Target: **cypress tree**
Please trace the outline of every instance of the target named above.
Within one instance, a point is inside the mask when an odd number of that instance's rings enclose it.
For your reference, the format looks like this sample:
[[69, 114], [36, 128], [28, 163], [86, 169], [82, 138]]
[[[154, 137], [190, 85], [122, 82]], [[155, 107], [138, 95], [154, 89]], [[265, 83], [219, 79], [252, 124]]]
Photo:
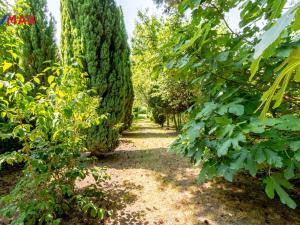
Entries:
[[[125, 72], [125, 92], [125, 102], [125, 112], [123, 120], [123, 125], [121, 129], [121, 131], [125, 130], [130, 128], [133, 119], [132, 110], [134, 100], [134, 96], [132, 80], [132, 74], [130, 62], [130, 50], [128, 44], [127, 46], [127, 57], [124, 68]], [[121, 24], [121, 33], [125, 35], [124, 40], [128, 39], [125, 26], [123, 13], [122, 12], [120, 8], [121, 16], [120, 20]]]
[[[42, 72], [50, 64], [44, 63], [47, 61], [52, 62], [56, 62], [57, 56], [57, 49], [54, 37], [55, 27], [55, 23], [53, 18], [50, 14], [50, 18], [47, 17], [47, 0], [25, 0], [26, 5], [24, 8], [23, 14], [27, 16], [30, 15], [34, 16], [35, 23], [25, 27], [20, 27], [18, 30], [18, 35], [22, 43], [19, 50], [19, 64], [26, 78], [29, 79], [33, 76]], [[45, 77], [41, 77], [42, 82], [44, 83], [46, 79]]]
[[90, 86], [97, 91], [99, 98], [100, 105], [98, 109], [99, 115], [106, 115], [106, 118], [99, 125], [94, 127], [89, 131], [88, 140], [88, 147], [95, 153], [107, 152], [115, 149], [118, 143], [119, 132], [131, 125], [131, 113], [133, 98], [133, 90], [131, 80], [130, 59], [130, 55], [124, 23], [121, 9], [117, 7], [114, 0], [61, 0], [62, 28], [61, 47], [62, 45], [62, 55], [64, 63], [71, 63], [73, 59], [81, 58], [84, 69], [90, 77]]

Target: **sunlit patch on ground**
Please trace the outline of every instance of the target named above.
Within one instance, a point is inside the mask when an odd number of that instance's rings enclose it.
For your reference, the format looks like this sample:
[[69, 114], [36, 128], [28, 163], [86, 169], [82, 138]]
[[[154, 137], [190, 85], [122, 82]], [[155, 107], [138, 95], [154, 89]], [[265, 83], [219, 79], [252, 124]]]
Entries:
[[167, 151], [168, 147], [176, 137], [174, 130], [162, 129], [147, 120], [139, 120], [132, 131], [126, 132], [121, 140], [121, 144], [115, 153], [99, 162], [99, 166], [107, 166], [112, 178], [109, 185], [115, 185], [124, 192], [117, 197], [126, 204], [112, 209], [112, 217], [106, 220], [105, 224], [118, 224], [123, 225], [130, 224], [163, 224], [194, 225], [199, 224], [236, 225], [251, 225], [272, 224], [276, 225], [289, 224], [300, 224], [300, 214], [298, 209], [293, 211], [285, 207], [277, 200], [270, 200], [266, 197], [260, 182], [248, 176], [239, 176], [233, 184], [220, 179], [200, 185], [196, 181], [200, 169], [193, 167], [188, 160]]
[[[112, 179], [103, 185], [104, 197], [95, 200], [98, 204], [106, 209], [111, 215], [103, 222], [108, 225], [157, 225], [161, 224], [168, 225], [263, 225], [267, 224], [274, 225], [300, 225], [300, 209], [292, 210], [284, 206], [277, 200], [271, 200], [267, 198], [259, 180], [245, 175], [238, 176], [232, 184], [221, 179], [216, 179], [201, 185], [197, 184], [196, 180], [200, 169], [192, 166], [188, 160], [167, 151], [168, 147], [176, 137], [174, 130], [162, 129], [147, 120], [139, 120], [135, 125], [135, 129], [125, 133], [116, 152], [100, 160], [96, 165], [100, 167], [107, 166]], [[94, 220], [75, 211], [63, 220], [63, 225], [88, 224], [93, 225], [104, 224], [100, 221]], [[13, 187], [16, 174], [8, 172], [0, 176], [0, 194], [5, 194]], [[94, 179], [90, 177], [77, 182], [77, 188], [83, 190], [94, 183]], [[292, 193], [295, 199], [300, 198], [296, 193]]]

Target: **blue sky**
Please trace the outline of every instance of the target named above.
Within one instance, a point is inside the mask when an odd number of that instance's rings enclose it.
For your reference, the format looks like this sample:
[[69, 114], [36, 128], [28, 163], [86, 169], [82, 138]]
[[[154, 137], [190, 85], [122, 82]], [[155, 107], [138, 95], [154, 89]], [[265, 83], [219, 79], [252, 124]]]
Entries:
[[[157, 11], [156, 7], [153, 3], [152, 0], [116, 0], [117, 3], [122, 6], [125, 19], [125, 21], [127, 32], [129, 36], [129, 38], [131, 37], [135, 26], [135, 21], [137, 17], [137, 14], [138, 10], [143, 9], [149, 8], [150, 12], [154, 13]], [[56, 28], [57, 30], [56, 35], [56, 39], [59, 40], [60, 32], [61, 32], [60, 13], [60, 5], [59, 0], [48, 0], [48, 8], [51, 13], [54, 17], [57, 23]]]
[[[116, 0], [116, 1], [123, 9], [125, 20], [126, 27], [129, 38], [131, 38], [134, 30], [135, 24], [137, 17], [138, 10], [143, 10], [147, 8], [148, 8], [150, 13], [155, 14], [159, 14], [162, 10], [158, 10], [152, 1], [153, 0]], [[48, 8], [50, 12], [54, 17], [57, 23], [56, 26], [56, 37], [58, 44], [59, 42], [61, 29], [60, 12], [60, 0], [47, 0], [48, 2]], [[240, 20], [239, 14], [239, 10], [237, 9], [233, 9], [226, 15], [226, 19], [231, 28], [236, 31], [239, 29], [238, 24]], [[14, 2], [14, 0], [8, 0], [8, 2]]]
[[[137, 16], [138, 10], [149, 8], [150, 13], [159, 14], [160, 10], [157, 9], [152, 0], [116, 0], [116, 1], [123, 9], [125, 20], [126, 27], [129, 38], [132, 37], [133, 31], [134, 31], [135, 23]], [[60, 0], [48, 0], [48, 6], [49, 10], [55, 18], [57, 22], [57, 26], [56, 27], [57, 30], [56, 35], [56, 39], [59, 40], [60, 33], [61, 29], [59, 3]], [[238, 9], [234, 9], [226, 15], [226, 19], [231, 28], [235, 30], [238, 30], [238, 24], [240, 20], [239, 16], [239, 12]]]

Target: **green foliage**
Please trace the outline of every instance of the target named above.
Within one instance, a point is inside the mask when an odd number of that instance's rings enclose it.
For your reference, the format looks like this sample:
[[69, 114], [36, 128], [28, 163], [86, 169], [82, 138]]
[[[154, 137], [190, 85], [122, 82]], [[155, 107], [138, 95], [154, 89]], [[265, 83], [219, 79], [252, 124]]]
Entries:
[[25, 161], [26, 159], [26, 158], [22, 153], [14, 151], [15, 152], [1, 154], [0, 157], [0, 171], [2, 166], [5, 163], [9, 165], [19, 164]]
[[4, 163], [12, 164], [21, 162], [25, 162], [24, 175], [19, 179], [17, 184], [10, 194], [0, 197], [0, 216], [12, 219], [10, 224], [60, 224], [60, 218], [74, 206], [93, 217], [104, 218], [104, 211], [93, 204], [90, 197], [84, 194], [79, 194], [75, 188], [75, 180], [84, 178], [89, 175], [93, 176], [98, 184], [107, 178], [105, 171], [92, 171], [84, 167], [86, 159], [82, 155], [85, 150], [85, 136], [83, 131], [89, 127], [100, 122], [96, 111], [98, 100], [90, 96], [86, 89], [87, 75], [80, 72], [79, 68], [73, 67], [66, 67], [62, 68], [58, 66], [49, 68], [53, 75], [49, 80], [49, 85], [45, 86], [38, 91], [34, 81], [38, 79], [38, 75], [26, 82], [21, 74], [12, 75], [4, 71], [0, 81], [4, 85], [2, 90], [3, 94], [0, 99], [5, 104], [1, 104], [1, 117], [15, 128], [10, 135], [2, 125], [0, 131], [2, 137], [9, 136], [19, 139], [23, 146], [19, 151], [5, 154], [0, 156], [0, 165]]
[[[167, 117], [173, 115], [174, 122], [177, 129], [179, 129], [181, 118], [180, 114], [184, 113], [191, 105], [193, 101], [193, 93], [191, 89], [191, 83], [187, 80], [178, 80], [173, 77], [178, 74], [172, 72], [166, 69], [173, 67], [173, 63], [170, 63], [164, 67], [163, 54], [170, 49], [164, 49], [164, 53], [161, 53], [161, 49], [167, 47], [170, 35], [178, 22], [175, 17], [165, 22], [161, 19], [148, 16], [140, 12], [139, 16], [140, 20], [136, 27], [134, 36], [132, 43], [133, 79], [134, 87], [136, 91], [137, 101], [141, 104], [147, 105], [154, 119], [154, 121], [161, 125], [163, 124]], [[178, 121], [174, 121], [177, 114], [179, 118]]]
[[[250, 79], [252, 79], [257, 72], [259, 67], [259, 64], [262, 58], [268, 58], [278, 51], [278, 46], [283, 42], [298, 42], [299, 38], [294, 36], [292, 32], [297, 32], [298, 28], [299, 20], [298, 16], [300, 13], [300, 2], [292, 7], [273, 23], [271, 27], [264, 33], [260, 39], [259, 43], [255, 46], [254, 61], [251, 66], [251, 75]], [[290, 43], [289, 50], [288, 49], [289, 55], [285, 61], [273, 71], [278, 74], [278, 76], [271, 87], [264, 94], [262, 98], [262, 106], [264, 106], [262, 112], [261, 117], [264, 118], [273, 100], [276, 100], [272, 108], [276, 108], [280, 106], [289, 83], [294, 74], [294, 81], [299, 82], [300, 67], [300, 63], [298, 57], [300, 50], [297, 44]], [[285, 1], [279, 4], [279, 1], [275, 3], [273, 7], [277, 7], [274, 13], [280, 12], [285, 4]], [[275, 15], [270, 18], [277, 16]]]
[[285, 178], [280, 176], [276, 174], [266, 178], [264, 181], [265, 184], [266, 182], [266, 188], [265, 190], [269, 198], [273, 199], [275, 194], [274, 193], [275, 190], [277, 194], [278, 194], [282, 203], [286, 204], [291, 208], [296, 208], [296, 204], [289, 196], [284, 190], [283, 188], [290, 189], [294, 188], [293, 187], [293, 185], [288, 182]]
[[[8, 76], [12, 76], [16, 73], [18, 68], [17, 68], [14, 63], [18, 62], [18, 58], [16, 53], [19, 48], [21, 41], [17, 36], [16, 26], [0, 26], [0, 46], [1, 44], [0, 53], [0, 65], [1, 63], [0, 72], [6, 72]], [[0, 126], [6, 129], [6, 134], [0, 133], [0, 153], [2, 153], [16, 150], [20, 147], [20, 143], [16, 140], [10, 137], [7, 137], [7, 133], [13, 129], [13, 127], [6, 123], [7, 122], [0, 117]], [[0, 10], [3, 15], [13, 11], [4, 1], [0, 1], [1, 5]], [[0, 111], [3, 104], [7, 104], [7, 101], [5, 101], [1, 98], [3, 95], [3, 87], [9, 84], [1, 82], [0, 83]], [[5, 138], [5, 140], [2, 139]]]
[[165, 12], [169, 12], [173, 10], [172, 9], [176, 7], [178, 4], [178, 3], [182, 2], [179, 0], [153, 0], [153, 2], [157, 4], [159, 6], [164, 6], [165, 8]]
[[131, 74], [129, 56], [129, 49], [124, 25], [122, 12], [116, 5], [114, 0], [80, 1], [61, 0], [62, 23], [63, 25], [61, 43], [63, 60], [66, 65], [72, 63], [72, 58], [81, 58], [81, 63], [83, 66], [83, 70], [87, 72], [90, 78], [90, 86], [96, 90], [101, 107], [97, 109], [99, 115], [107, 116], [101, 124], [90, 129], [88, 137], [88, 144], [90, 149], [95, 152], [108, 151], [114, 150], [118, 143], [118, 138], [119, 132], [130, 126], [132, 120], [133, 90], [131, 80]]
[[[300, 118], [291, 115], [287, 115], [277, 119], [274, 118], [261, 121], [254, 117], [250, 117], [246, 116], [243, 110], [229, 110], [243, 108], [250, 102], [244, 101], [241, 105], [240, 100], [225, 104], [210, 102], [205, 104], [202, 110], [194, 116], [189, 123], [184, 126], [183, 133], [173, 145], [172, 149], [191, 158], [194, 163], [204, 163], [199, 179], [204, 183], [206, 175], [210, 179], [216, 176], [224, 176], [227, 180], [232, 181], [234, 175], [241, 171], [246, 171], [255, 177], [259, 170], [281, 170], [283, 174], [279, 174], [286, 183], [288, 179], [296, 178], [300, 167], [298, 155], [298, 143], [297, 135], [300, 130], [300, 127], [294, 125], [300, 123]], [[284, 204], [288, 202], [289, 207], [295, 208], [295, 203], [282, 195], [283, 192], [275, 189]], [[269, 176], [265, 178], [268, 180]]]
[[163, 127], [165, 122], [166, 122], [166, 116], [160, 112], [157, 108], [154, 108], [152, 111], [152, 116], [154, 120], [154, 122], [160, 125], [162, 126], [160, 127]]
[[[10, 69], [14, 69], [10, 67], [13, 65], [9, 62], [15, 62], [17, 58], [16, 50], [17, 48], [15, 47], [19, 46], [20, 41], [16, 36], [16, 31], [14, 26], [0, 26], [0, 33], [1, 31], [0, 40], [1, 47], [0, 50], [0, 61], [1, 63], [5, 62], [6, 63], [1, 65], [3, 69], [4, 64], [5, 66], [5, 70]], [[10, 8], [6, 3], [1, 0], [0, 1], [0, 9], [1, 15], [11, 12]]]
[[[290, 198], [286, 190], [294, 188], [289, 181], [299, 178], [299, 123], [299, 58], [299, 4], [290, 5], [289, 1], [266, 1], [262, 0], [248, 1], [227, 0], [205, 1], [185, 0], [180, 3], [172, 15], [168, 15], [164, 22], [157, 18], [146, 19], [147, 23], [138, 24], [133, 43], [133, 61], [138, 73], [143, 74], [145, 70], [147, 75], [156, 78], [160, 76], [164, 79], [171, 77], [188, 83], [194, 97], [192, 104], [188, 111], [189, 118], [171, 149], [188, 157], [196, 164], [202, 166], [199, 176], [200, 183], [220, 175], [229, 181], [233, 181], [235, 175], [242, 171], [256, 177], [258, 173], [263, 177], [267, 195], [272, 198], [277, 194], [282, 202], [292, 208], [296, 208], [296, 203]], [[239, 32], [233, 30], [226, 20], [226, 13], [237, 7], [241, 7], [241, 19]], [[154, 100], [166, 109], [170, 102], [163, 102], [164, 94], [154, 94]], [[261, 22], [264, 18], [266, 24], [260, 38]], [[259, 107], [263, 107], [261, 115], [257, 114]], [[156, 86], [161, 93], [166, 89]]]
[[[19, 14], [22, 9], [22, 14], [27, 15], [35, 15], [35, 24], [31, 24], [30, 26], [17, 26], [17, 35], [21, 42], [18, 49], [17, 53], [19, 58], [19, 65], [26, 80], [30, 80], [34, 76], [41, 73], [50, 65], [51, 65], [57, 61], [57, 49], [54, 37], [55, 30], [54, 26], [55, 22], [53, 17], [50, 14], [50, 19], [47, 19], [47, 0], [34, 1], [36, 0], [18, 0], [15, 7]], [[48, 72], [44, 74], [46, 75], [38, 77], [40, 78], [42, 84], [46, 84]]]
[[[48, 73], [43, 73], [44, 69], [56, 61], [56, 45], [54, 39], [54, 22], [52, 16], [48, 22], [46, 12], [46, 0], [44, 1], [18, 0], [12, 10], [11, 14], [28, 15], [34, 15], [36, 23], [29, 26], [25, 25], [11, 26], [1, 26], [2, 30], [7, 30], [7, 32], [1, 32], [2, 46], [6, 46], [3, 49], [2, 56], [6, 56], [6, 58], [0, 59], [0, 62], [3, 62], [2, 67], [2, 72], [15, 72], [17, 76], [21, 77], [20, 73], [22, 73], [22, 82], [27, 81], [32, 79], [32, 76], [39, 74], [39, 83], [46, 84]], [[15, 139], [6, 139], [5, 142], [1, 141], [1, 145], [5, 145], [7, 149], [4, 151], [16, 150], [16, 147], [20, 147]], [[5, 126], [9, 125], [3, 121]], [[8, 14], [6, 12], [2, 14]]]

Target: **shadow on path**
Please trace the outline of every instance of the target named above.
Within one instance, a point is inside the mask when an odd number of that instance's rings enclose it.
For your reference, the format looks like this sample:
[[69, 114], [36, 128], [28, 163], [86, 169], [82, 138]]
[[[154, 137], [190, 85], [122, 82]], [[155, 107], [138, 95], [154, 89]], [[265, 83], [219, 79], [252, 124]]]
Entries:
[[196, 183], [199, 169], [194, 167], [185, 159], [173, 153], [167, 152], [167, 147], [174, 139], [176, 135], [175, 131], [161, 129], [146, 121], [139, 121], [135, 126], [140, 127], [131, 132], [126, 132], [122, 138], [120, 147], [112, 154], [107, 156], [99, 161], [99, 166], [107, 166], [112, 176], [111, 189], [116, 189], [117, 193], [108, 189], [110, 198], [117, 204], [112, 204], [113, 217], [105, 224], [162, 224], [193, 225], [200, 224], [223, 225], [262, 225], [266, 224], [277, 225], [300, 225], [300, 209], [292, 210], [283, 205], [277, 200], [268, 199], [259, 180], [246, 175], [239, 175], [232, 184], [221, 179], [216, 179], [201, 185]]
[[144, 139], [145, 138], [168, 138], [176, 136], [177, 133], [175, 132], [163, 134], [162, 133], [146, 132], [142, 131], [144, 132], [132, 133], [127, 132], [122, 135], [125, 138], [130, 138], [135, 139], [140, 138]]
[[163, 187], [167, 182], [174, 185], [181, 189], [185, 189], [187, 186], [196, 184], [195, 175], [194, 173], [190, 174], [186, 171], [191, 168], [191, 164], [182, 158], [177, 155], [173, 153], [168, 152], [168, 148], [152, 148], [154, 149], [134, 150], [130, 151], [126, 150], [119, 150], [113, 154], [107, 156], [101, 160], [101, 165], [118, 170], [135, 169], [141, 169], [154, 171], [157, 176], [157, 179], [161, 182]]

